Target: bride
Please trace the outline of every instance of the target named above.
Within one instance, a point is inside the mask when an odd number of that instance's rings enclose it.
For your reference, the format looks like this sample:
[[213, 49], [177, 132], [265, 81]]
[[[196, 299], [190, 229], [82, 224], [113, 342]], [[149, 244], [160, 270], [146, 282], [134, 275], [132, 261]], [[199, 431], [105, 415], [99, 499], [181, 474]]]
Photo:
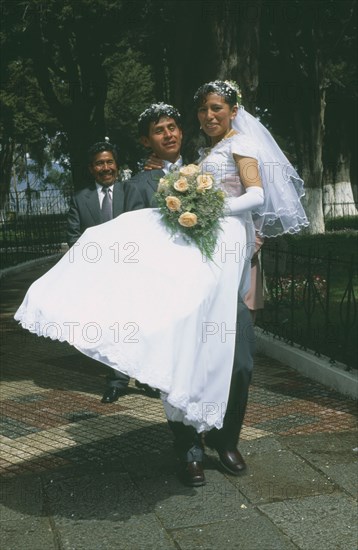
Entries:
[[[201, 87], [195, 95], [199, 123], [211, 142], [211, 147], [201, 151], [200, 170], [214, 176], [216, 184], [226, 192], [226, 215], [222, 223], [213, 261], [205, 261], [197, 247], [186, 242], [180, 235], [169, 236], [157, 209], [145, 209], [126, 213], [106, 223], [86, 230], [77, 242], [53, 268], [31, 286], [15, 316], [24, 328], [36, 334], [69, 343], [83, 353], [146, 384], [163, 391], [167, 416], [170, 420], [192, 426], [199, 432], [222, 428], [229, 393], [234, 353], [237, 295], [246, 296], [250, 282], [250, 260], [255, 245], [254, 228], [263, 236], [273, 236], [281, 233], [298, 231], [308, 223], [299, 200], [303, 193], [301, 180], [266, 130], [238, 105], [237, 91], [229, 84], [217, 80]], [[280, 173], [273, 176], [271, 168], [279, 163]], [[256, 218], [254, 227], [252, 212]]]

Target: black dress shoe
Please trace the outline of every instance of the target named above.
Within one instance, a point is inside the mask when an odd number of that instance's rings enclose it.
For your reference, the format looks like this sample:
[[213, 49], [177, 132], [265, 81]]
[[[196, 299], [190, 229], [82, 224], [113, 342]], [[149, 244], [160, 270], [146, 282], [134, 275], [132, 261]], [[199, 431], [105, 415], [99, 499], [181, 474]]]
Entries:
[[143, 389], [147, 396], [154, 398], [159, 398], [160, 396], [160, 391], [151, 387], [147, 384], [141, 383], [139, 381], [135, 380], [135, 386], [139, 389]]
[[120, 398], [118, 397], [124, 396], [127, 392], [128, 391], [124, 388], [110, 387], [105, 390], [105, 391], [101, 400], [102, 403], [111, 403], [116, 401]]
[[219, 457], [220, 462], [224, 469], [233, 475], [240, 475], [242, 471], [246, 468], [246, 464], [240, 452], [236, 449], [234, 450], [218, 451]]
[[182, 463], [182, 469], [180, 477], [183, 483], [188, 486], [193, 487], [197, 487], [205, 485], [206, 483], [205, 477], [203, 469], [203, 463], [200, 461], [196, 461], [192, 462]]

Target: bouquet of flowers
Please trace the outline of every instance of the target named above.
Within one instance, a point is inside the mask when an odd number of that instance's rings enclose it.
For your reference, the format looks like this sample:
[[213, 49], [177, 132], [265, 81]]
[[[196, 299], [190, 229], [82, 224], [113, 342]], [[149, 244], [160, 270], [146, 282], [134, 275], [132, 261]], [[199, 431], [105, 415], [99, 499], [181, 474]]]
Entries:
[[225, 193], [215, 187], [213, 176], [202, 173], [197, 165], [190, 164], [182, 167], [179, 171], [171, 173], [160, 179], [157, 192], [155, 196], [164, 223], [173, 236], [179, 231], [188, 242], [194, 242], [200, 250], [208, 259], [212, 260], [220, 228], [220, 221], [224, 214]]

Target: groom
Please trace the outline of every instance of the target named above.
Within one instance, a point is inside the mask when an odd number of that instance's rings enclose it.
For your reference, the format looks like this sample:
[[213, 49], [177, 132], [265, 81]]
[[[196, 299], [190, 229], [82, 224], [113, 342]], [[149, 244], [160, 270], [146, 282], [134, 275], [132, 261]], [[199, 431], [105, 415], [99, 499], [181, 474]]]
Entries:
[[[205, 435], [205, 444], [217, 450], [222, 467], [229, 473], [233, 475], [239, 475], [246, 467], [244, 460], [237, 448], [238, 441], [246, 410], [249, 386], [251, 379], [253, 364], [253, 349], [254, 335], [252, 322], [249, 310], [240, 297], [238, 297], [237, 328], [235, 338], [235, 350], [229, 396], [223, 426], [220, 430], [214, 429]], [[179, 169], [182, 164], [182, 158], [180, 154], [182, 138], [181, 119], [180, 114], [173, 106], [160, 103], [152, 105], [141, 114], [138, 121], [139, 133], [142, 144], [161, 160], [162, 168], [140, 172], [129, 181], [129, 185], [135, 185], [140, 193], [145, 207], [154, 207], [153, 196], [157, 189], [159, 179], [170, 171]], [[174, 435], [174, 447], [181, 461], [181, 476], [184, 483], [190, 486], [200, 486], [205, 484], [205, 477], [203, 467], [204, 449], [201, 436], [192, 426], [188, 426], [179, 422], [167, 421]]]
[[[134, 186], [140, 193], [144, 207], [149, 208], [155, 206], [153, 195], [157, 190], [159, 179], [170, 171], [179, 170], [183, 163], [181, 155], [182, 134], [180, 113], [173, 106], [162, 103], [153, 104], [140, 115], [138, 121], [138, 128], [141, 144], [157, 157], [160, 168], [151, 170], [143, 170], [129, 180], [129, 184]], [[130, 201], [129, 208], [130, 210], [132, 205]]]

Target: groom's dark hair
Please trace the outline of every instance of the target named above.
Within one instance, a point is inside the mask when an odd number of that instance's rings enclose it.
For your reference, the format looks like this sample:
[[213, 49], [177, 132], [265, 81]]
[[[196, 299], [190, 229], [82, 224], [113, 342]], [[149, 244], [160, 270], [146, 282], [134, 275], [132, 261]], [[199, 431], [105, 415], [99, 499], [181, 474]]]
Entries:
[[149, 136], [149, 127], [152, 122], [157, 123], [161, 117], [173, 118], [179, 128], [181, 128], [181, 116], [178, 110], [174, 106], [170, 105], [161, 102], [159, 103], [150, 105], [144, 112], [142, 112], [138, 119], [138, 131], [140, 136]]

